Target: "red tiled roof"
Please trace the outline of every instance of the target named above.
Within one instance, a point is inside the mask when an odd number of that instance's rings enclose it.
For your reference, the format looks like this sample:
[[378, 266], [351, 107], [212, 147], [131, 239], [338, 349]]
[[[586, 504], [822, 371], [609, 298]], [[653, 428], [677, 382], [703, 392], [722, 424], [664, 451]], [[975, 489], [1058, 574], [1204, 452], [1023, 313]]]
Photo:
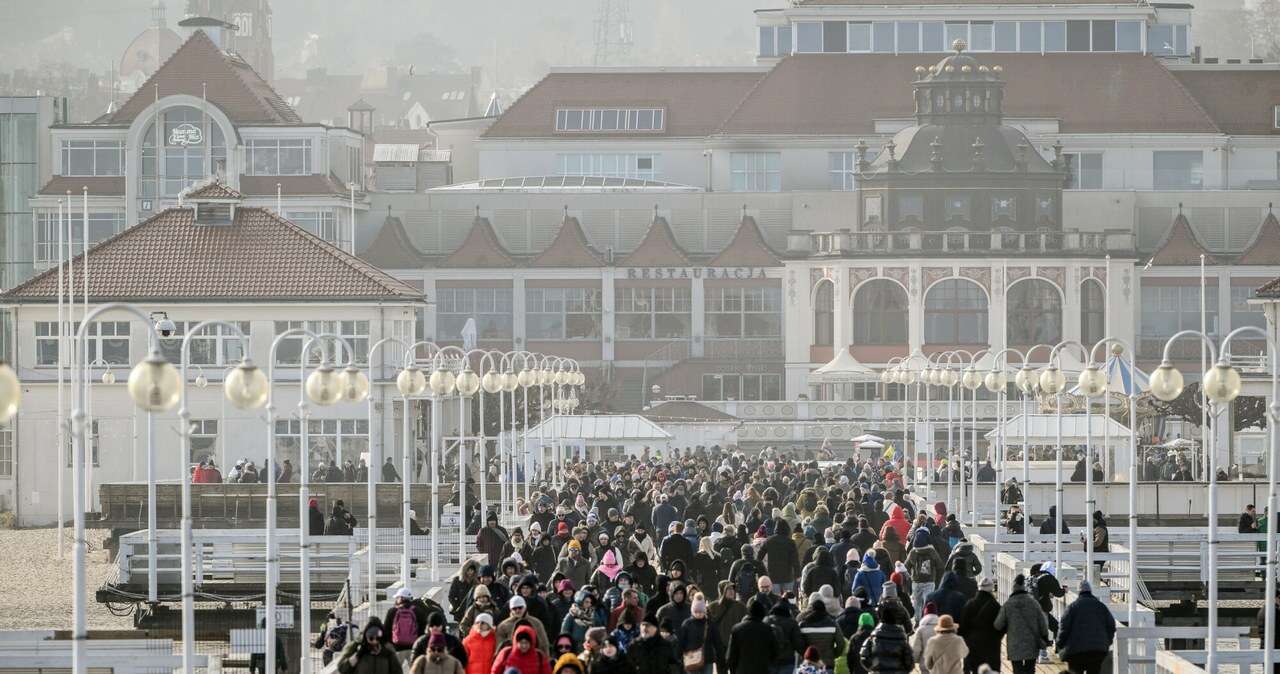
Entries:
[[529, 263], [531, 267], [560, 267], [567, 268], [604, 266], [604, 260], [591, 245], [581, 227], [580, 223], [576, 217], [566, 216], [554, 239], [543, 251], [535, 256]]
[[1280, 223], [1274, 214], [1269, 212], [1260, 227], [1253, 241], [1237, 260], [1235, 264], [1242, 265], [1280, 265]]
[[1280, 299], [1280, 278], [1276, 278], [1260, 287], [1254, 293], [1255, 297], [1267, 299]]
[[419, 269], [426, 265], [426, 257], [415, 246], [405, 230], [400, 218], [388, 215], [374, 239], [364, 251], [359, 254], [360, 258], [382, 269]]
[[1151, 259], [1151, 265], [1184, 265], [1199, 264], [1202, 254], [1207, 264], [1215, 264], [1215, 259], [1198, 239], [1185, 216], [1180, 211], [1175, 218], [1172, 226], [1156, 249]]
[[688, 266], [690, 262], [688, 255], [679, 244], [665, 218], [656, 215], [642, 240], [618, 265], [624, 267]]
[[241, 199], [242, 195], [237, 191], [229, 187], [217, 179], [204, 185], [192, 189], [186, 193], [184, 198], [189, 200], [208, 199]]
[[295, 176], [260, 176], [240, 175], [240, 189], [245, 196], [275, 196], [277, 192], [277, 183], [279, 183], [281, 192], [284, 196], [317, 195], [349, 195], [349, 190], [333, 175], [312, 174]]
[[1280, 72], [1273, 70], [1173, 70], [1172, 74], [1187, 89], [1214, 120], [1224, 133], [1239, 135], [1274, 135], [1280, 132], [1274, 125], [1273, 106], [1280, 102]]
[[[262, 208], [237, 207], [231, 225], [202, 225], [194, 223], [194, 208], [169, 208], [97, 245], [89, 253], [89, 294], [95, 302], [122, 301], [254, 302], [265, 301], [304, 302], [370, 300], [420, 301], [423, 293]], [[40, 303], [56, 301], [58, 285], [55, 267], [0, 295], [0, 301]]]
[[517, 265], [514, 259], [501, 243], [488, 218], [476, 216], [471, 228], [461, 245], [441, 262], [442, 267], [484, 268], [489, 267], [513, 267]]
[[745, 214], [731, 241], [707, 264], [711, 266], [781, 266], [781, 262], [773, 250], [769, 247], [754, 218]]
[[130, 123], [154, 102], [157, 91], [161, 97], [184, 93], [199, 99], [203, 94], [235, 123], [301, 124], [302, 120], [267, 82], [239, 57], [222, 52], [203, 31], [197, 30], [192, 35], [122, 106], [103, 122], [110, 124]]
[[87, 177], [54, 175], [38, 192], [42, 195], [65, 195], [67, 191], [71, 191], [74, 196], [80, 196], [84, 187], [88, 186], [90, 196], [123, 196], [125, 192], [125, 178], [121, 176], [99, 176]]
[[[1186, 133], [1216, 133], [1219, 128], [1191, 94], [1153, 57], [1136, 54], [1080, 53], [1042, 55], [1001, 53], [979, 56], [983, 64], [1002, 65], [1007, 84], [1003, 99], [1005, 116], [1059, 119], [1062, 133], [1117, 132]], [[755, 86], [718, 131], [725, 135], [762, 134], [801, 134], [853, 135], [874, 133], [874, 119], [912, 117], [914, 67], [936, 63], [938, 55], [804, 54], [786, 57]]]
[[[516, 101], [482, 135], [486, 138], [516, 137], [643, 136], [689, 137], [705, 136], [713, 132], [748, 90], [763, 76], [763, 72], [601, 72], [584, 73], [551, 73]], [[556, 109], [566, 107], [597, 107], [602, 106], [665, 107], [664, 131], [660, 132], [610, 133], [555, 133], [554, 126]]]

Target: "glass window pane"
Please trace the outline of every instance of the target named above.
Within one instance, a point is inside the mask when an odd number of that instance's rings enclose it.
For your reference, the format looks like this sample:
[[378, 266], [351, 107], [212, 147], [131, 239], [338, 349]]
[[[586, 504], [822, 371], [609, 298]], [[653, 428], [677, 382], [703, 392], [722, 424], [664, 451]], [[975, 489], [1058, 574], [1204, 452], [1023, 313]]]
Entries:
[[1188, 48], [1188, 27], [1185, 25], [1176, 25], [1174, 28], [1174, 34], [1175, 38], [1174, 45], [1176, 55], [1185, 55], [1189, 53]]
[[1203, 189], [1203, 153], [1199, 151], [1153, 151], [1153, 188], [1159, 190]]
[[969, 26], [967, 22], [946, 22], [946, 33], [944, 49], [950, 50], [956, 40], [963, 40], [969, 43], [969, 37], [968, 32]]
[[994, 50], [998, 52], [1013, 52], [1017, 50], [1017, 24], [1014, 22], [994, 22]]
[[1076, 52], [1084, 52], [1090, 50], [1090, 22], [1086, 20], [1080, 20], [1076, 21], [1067, 21], [1067, 51]]
[[1066, 23], [1060, 21], [1044, 22], [1044, 52], [1061, 52], [1066, 50]]
[[931, 21], [922, 23], [922, 51], [927, 52], [940, 52], [945, 51], [944, 42], [944, 27], [942, 22]]
[[758, 54], [761, 56], [772, 56], [776, 55], [774, 48], [774, 43], [775, 27], [763, 26], [759, 28], [759, 41]]
[[993, 27], [991, 23], [987, 22], [976, 22], [971, 25], [971, 39], [970, 48], [975, 51], [991, 51], [993, 47]]
[[792, 34], [790, 25], [777, 28], [777, 55], [789, 55], [792, 50]]
[[902, 53], [911, 53], [920, 51], [920, 22], [897, 22], [897, 50]]
[[1148, 51], [1153, 54], [1158, 55], [1171, 55], [1175, 54], [1174, 45], [1173, 26], [1168, 24], [1152, 24], [1148, 30]]
[[816, 53], [822, 51], [822, 24], [815, 22], [802, 22], [796, 24], [797, 36], [797, 51], [801, 53]]
[[1041, 35], [1042, 25], [1040, 21], [1025, 21], [1019, 23], [1019, 51], [1023, 52], [1040, 53], [1042, 44]]
[[828, 21], [823, 23], [823, 51], [831, 53], [840, 53], [846, 51], [847, 40], [846, 35], [848, 23], [841, 21]]
[[1091, 50], [1097, 52], [1108, 52], [1116, 50], [1115, 37], [1116, 39], [1116, 30], [1115, 26], [1116, 22], [1104, 20], [1094, 20], [1092, 23], [1092, 43]]
[[894, 24], [891, 22], [873, 22], [874, 51], [881, 53], [894, 53], [895, 49], [894, 38]]
[[1115, 47], [1116, 51], [1125, 52], [1137, 52], [1141, 49], [1140, 38], [1142, 23], [1137, 21], [1116, 21]]
[[867, 23], [850, 23], [848, 26], [848, 52], [869, 52], [871, 49], [871, 24]]

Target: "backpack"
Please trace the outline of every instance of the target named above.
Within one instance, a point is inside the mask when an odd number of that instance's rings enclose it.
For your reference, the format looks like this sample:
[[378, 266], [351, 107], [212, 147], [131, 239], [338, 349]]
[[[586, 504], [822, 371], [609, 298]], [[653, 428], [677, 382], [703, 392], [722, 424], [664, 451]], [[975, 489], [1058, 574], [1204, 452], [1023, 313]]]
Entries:
[[736, 580], [736, 587], [740, 596], [747, 596], [754, 593], [757, 586], [757, 572], [753, 561], [744, 560], [738, 572], [738, 576]]
[[925, 557], [919, 564], [918, 569], [918, 575], [930, 579], [928, 582], [932, 582], [932, 579], [937, 577], [932, 568], [932, 558]]
[[417, 638], [417, 619], [413, 606], [402, 606], [397, 609], [394, 619], [392, 630], [392, 643], [397, 646], [411, 647]]

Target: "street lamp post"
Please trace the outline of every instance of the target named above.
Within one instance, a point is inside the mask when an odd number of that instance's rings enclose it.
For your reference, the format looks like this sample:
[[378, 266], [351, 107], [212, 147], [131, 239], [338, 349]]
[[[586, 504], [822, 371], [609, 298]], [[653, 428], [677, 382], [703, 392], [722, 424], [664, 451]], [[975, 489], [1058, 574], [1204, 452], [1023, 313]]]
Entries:
[[[375, 342], [368, 351], [366, 363], [366, 372], [363, 382], [363, 398], [366, 403], [367, 420], [369, 431], [368, 456], [369, 469], [367, 474], [366, 509], [367, 549], [368, 570], [367, 577], [367, 601], [370, 608], [369, 615], [377, 615], [376, 607], [377, 591], [377, 551], [376, 540], [377, 490], [376, 486], [379, 481], [382, 468], [382, 452], [376, 450], [373, 442], [375, 423], [375, 404], [370, 388], [370, 382], [375, 380], [373, 369], [375, 355], [384, 345], [395, 344], [405, 351], [409, 350], [402, 340], [392, 337], [387, 337]], [[347, 387], [344, 387], [344, 398], [349, 402], [357, 402], [351, 394], [359, 392], [348, 387], [360, 387], [360, 381], [351, 371], [350, 366], [346, 373]], [[386, 405], [386, 396], [384, 395], [384, 410]], [[409, 476], [405, 475], [402, 479], [407, 481]], [[384, 369], [384, 364], [380, 362], [380, 368]]]
[[[432, 395], [431, 474], [432, 492], [433, 528], [431, 537], [432, 573], [432, 581], [438, 581], [440, 528], [439, 477], [443, 446], [443, 406], [445, 401], [455, 390], [457, 377], [446, 364], [445, 357], [446, 353], [460, 361], [465, 358], [465, 353], [461, 348], [454, 346], [437, 348], [431, 359], [431, 373], [428, 379], [428, 387]], [[461, 465], [459, 471], [459, 489], [461, 494], [465, 487]], [[408, 541], [406, 533], [405, 582], [407, 587]], [[464, 498], [460, 497], [459, 502], [460, 517], [464, 519], [463, 510]], [[408, 528], [408, 505], [406, 501], [404, 520], [405, 528]], [[463, 434], [460, 427], [459, 438]], [[458, 459], [461, 461], [461, 450]]]
[[[1060, 366], [1061, 359], [1059, 354], [1063, 346], [1072, 345], [1079, 347], [1087, 359], [1087, 350], [1077, 342], [1065, 339], [1051, 349], [1048, 365], [1041, 372], [1038, 380], [1040, 389], [1046, 393], [1055, 396], [1056, 408], [1056, 428], [1055, 497], [1056, 519], [1054, 567], [1061, 568], [1062, 542], [1062, 532], [1064, 527], [1065, 517], [1063, 501], [1063, 487], [1062, 396], [1066, 380]], [[1086, 513], [1086, 528], [1091, 520], [1091, 513]], [[1092, 536], [1085, 535], [1087, 545]], [[1086, 569], [1086, 579], [1091, 572]], [[1086, 457], [1089, 448], [1086, 444]]]
[[983, 377], [977, 367], [980, 359], [989, 352], [984, 350], [972, 355], [961, 376], [961, 386], [970, 391], [971, 417], [971, 488], [970, 501], [971, 527], [976, 529], [978, 525], [978, 473], [979, 465], [977, 431], [977, 390], [982, 387]]
[[[397, 376], [396, 385], [402, 400], [402, 500], [401, 505], [402, 543], [400, 580], [403, 587], [409, 587], [411, 558], [410, 554], [411, 540], [410, 530], [411, 488], [414, 464], [415, 441], [412, 435], [411, 412], [411, 397], [423, 395], [429, 388], [428, 376], [416, 364], [416, 351], [419, 346], [425, 346], [432, 357], [439, 348], [434, 343], [421, 341], [408, 346], [403, 355], [404, 366]], [[434, 452], [431, 461], [432, 500], [431, 527], [432, 581], [438, 580], [436, 557], [439, 522], [439, 511]], [[431, 433], [433, 440], [438, 426], [436, 421], [438, 402], [434, 399], [431, 404]]]
[[182, 510], [181, 548], [182, 552], [182, 621], [184, 673], [194, 673], [194, 659], [187, 654], [194, 654], [194, 598], [192, 558], [194, 553], [191, 514], [191, 476], [188, 472], [191, 448], [191, 422], [188, 404], [188, 385], [187, 372], [190, 365], [190, 342], [192, 337], [211, 327], [229, 331], [240, 341], [244, 356], [240, 365], [233, 368], [223, 381], [223, 397], [239, 409], [257, 409], [266, 404], [269, 386], [263, 373], [249, 358], [248, 340], [239, 327], [227, 321], [213, 320], [203, 322], [188, 330], [182, 341], [180, 357], [181, 367], [181, 380], [179, 416], [183, 441], [183, 454], [181, 458]]
[[[1006, 372], [1008, 365], [1008, 353], [1016, 354], [1025, 365], [1025, 357], [1017, 349], [1006, 348], [992, 354], [992, 365], [990, 370], [983, 378], [982, 383], [987, 391], [997, 395], [997, 421], [998, 465], [996, 481], [996, 504], [997, 514], [994, 531], [993, 541], [999, 543], [1000, 529], [999, 514], [1004, 504], [1001, 498], [1006, 463], [1008, 458], [1005, 419], [1008, 379]], [[1024, 544], [1028, 535], [1026, 517], [1024, 513]], [[1026, 420], [1024, 415], [1023, 423], [1025, 429]]]
[[[73, 605], [72, 674], [84, 674], [87, 670], [85, 647], [87, 635], [86, 557], [84, 475], [86, 441], [85, 388], [72, 386], [73, 408], [71, 412], [74, 539], [73, 550]], [[108, 303], [98, 307], [83, 317], [74, 339], [73, 348], [81, 350], [82, 360], [88, 357], [87, 328], [97, 316], [109, 311], [124, 311], [144, 322], [151, 332], [149, 356], [130, 371], [127, 388], [135, 404], [148, 411], [168, 411], [178, 404], [181, 384], [177, 370], [165, 360], [158, 347], [159, 337], [148, 315], [136, 306], [119, 303]], [[8, 366], [0, 366], [0, 418], [7, 420], [16, 409], [21, 391], [16, 376]], [[183, 621], [184, 644], [194, 640], [194, 621]], [[184, 651], [184, 671], [194, 671], [194, 649]], [[190, 562], [186, 561], [184, 571], [190, 571]], [[184, 595], [189, 594], [190, 585], [185, 585]]]

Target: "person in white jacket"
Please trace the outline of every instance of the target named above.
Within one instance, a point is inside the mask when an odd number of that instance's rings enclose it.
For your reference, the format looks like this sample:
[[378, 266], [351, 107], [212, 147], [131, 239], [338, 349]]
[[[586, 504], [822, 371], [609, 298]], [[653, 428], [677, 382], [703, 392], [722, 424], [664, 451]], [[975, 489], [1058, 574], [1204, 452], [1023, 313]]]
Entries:
[[915, 661], [918, 665], [921, 674], [930, 674], [925, 664], [924, 658], [928, 641], [933, 637], [934, 631], [939, 619], [935, 606], [928, 604], [925, 610], [925, 614], [918, 623], [915, 631], [910, 638], [910, 643]]

